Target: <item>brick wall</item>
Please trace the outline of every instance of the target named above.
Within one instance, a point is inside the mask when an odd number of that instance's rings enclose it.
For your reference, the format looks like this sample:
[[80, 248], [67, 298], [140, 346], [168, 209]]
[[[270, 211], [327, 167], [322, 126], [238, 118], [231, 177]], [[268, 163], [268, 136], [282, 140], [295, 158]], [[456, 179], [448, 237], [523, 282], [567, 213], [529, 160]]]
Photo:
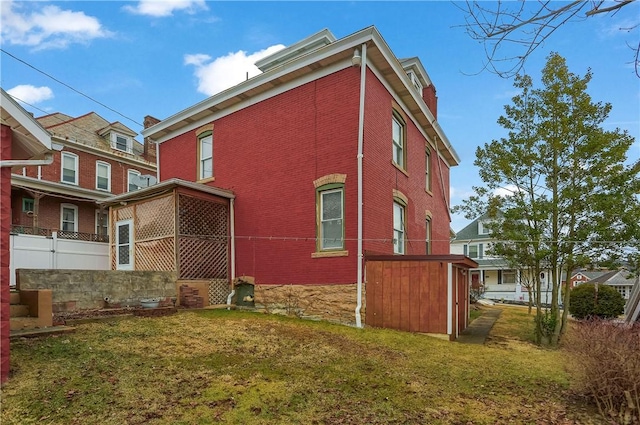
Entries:
[[[9, 238], [11, 214], [11, 168], [0, 168], [0, 383], [8, 379], [10, 355], [10, 346], [9, 339], [10, 327], [9, 323], [10, 309], [10, 290], [9, 286], [10, 280], [10, 253]], [[0, 125], [0, 160], [7, 160], [11, 159], [12, 132], [8, 126]]]
[[[100, 161], [105, 162], [111, 165], [111, 194], [116, 195], [128, 191], [128, 169], [138, 170], [142, 174], [151, 174], [155, 175], [155, 170], [139, 166], [134, 166], [119, 162], [113, 159], [107, 158], [65, 146], [61, 152], [54, 152], [54, 161], [50, 166], [41, 166], [41, 179], [54, 182], [61, 182], [61, 158], [63, 152], [69, 152], [78, 155], [79, 172], [78, 175], [78, 186], [87, 189], [96, 190], [96, 161]], [[31, 167], [26, 167], [28, 177], [37, 178], [38, 168], [36, 165]]]
[[[304, 85], [215, 121], [214, 140], [214, 181], [209, 184], [234, 191], [236, 195], [235, 210], [236, 236], [236, 275], [254, 275], [257, 283], [351, 283], [356, 280], [357, 166], [356, 155], [357, 151], [359, 72], [356, 68], [349, 68], [332, 75]], [[346, 200], [345, 214], [348, 257], [311, 259], [311, 254], [315, 252], [316, 206], [314, 180], [331, 173], [346, 174], [345, 194]], [[161, 180], [177, 177], [193, 181], [196, 177], [196, 132], [188, 132], [160, 145]]]
[[[449, 221], [446, 204], [443, 199], [436, 151], [431, 148], [431, 193], [426, 192], [425, 163], [425, 147], [428, 143], [408, 116], [406, 122], [406, 174], [392, 164], [391, 120], [394, 106], [392, 96], [372, 72], [368, 71], [365, 114], [364, 173], [364, 249], [375, 252], [389, 254], [393, 253], [393, 189], [398, 190], [407, 196], [405, 236], [409, 241], [406, 246], [406, 254], [426, 254], [426, 242], [425, 212], [430, 211], [432, 215], [432, 254], [449, 254]], [[445, 162], [441, 162], [447, 197], [449, 188], [449, 169]]]
[[108, 296], [111, 306], [121, 306], [138, 305], [140, 300], [146, 298], [165, 298], [176, 297], [176, 274], [172, 272], [93, 270], [52, 270], [20, 269], [16, 271], [18, 289], [52, 289], [53, 313], [77, 310], [101, 308], [105, 306], [104, 298]]
[[[236, 275], [253, 275], [257, 284], [348, 284], [356, 281], [357, 253], [357, 159], [360, 69], [348, 68], [281, 94], [214, 121], [214, 180], [207, 184], [235, 191], [236, 197]], [[393, 189], [400, 189], [409, 199], [407, 210], [407, 237], [416, 240], [407, 246], [407, 254], [425, 254], [425, 213], [428, 209], [432, 215], [433, 254], [449, 253], [449, 221], [440, 186], [436, 152], [432, 149], [432, 194], [425, 190], [425, 139], [411, 121], [407, 120], [407, 176], [392, 165], [391, 125], [392, 96], [369, 70], [366, 91], [364, 173], [364, 237], [383, 241], [365, 242], [365, 249], [383, 253], [393, 253]], [[349, 256], [328, 258], [310, 258], [315, 251], [316, 207], [314, 180], [332, 173], [345, 174], [345, 246]], [[194, 130], [178, 136], [160, 145], [161, 180], [176, 177], [192, 181], [196, 180], [197, 158], [197, 138]], [[448, 192], [448, 166], [443, 166], [445, 189]]]

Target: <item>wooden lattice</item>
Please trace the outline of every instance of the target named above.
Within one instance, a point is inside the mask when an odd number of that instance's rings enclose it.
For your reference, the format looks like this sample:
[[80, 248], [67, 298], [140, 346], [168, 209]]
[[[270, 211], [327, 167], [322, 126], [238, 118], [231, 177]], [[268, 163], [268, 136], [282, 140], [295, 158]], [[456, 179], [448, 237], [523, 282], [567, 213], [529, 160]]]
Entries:
[[180, 194], [179, 199], [178, 225], [179, 233], [179, 278], [184, 279], [228, 279], [228, 246], [229, 242], [228, 233], [228, 205]]
[[180, 194], [179, 197], [179, 235], [204, 236], [216, 236], [227, 237], [228, 205]]
[[229, 281], [225, 279], [211, 279], [209, 286], [209, 302], [211, 305], [224, 304], [227, 302], [227, 298], [230, 292], [230, 288]]
[[144, 240], [168, 237], [169, 236], [174, 236], [175, 229], [174, 224], [174, 207], [173, 196], [170, 194], [163, 197], [150, 200], [136, 205], [135, 216], [135, 240]]
[[[116, 270], [117, 265], [116, 264], [115, 245], [111, 245], [110, 248], [110, 254], [111, 270]], [[113, 236], [111, 240], [115, 240], [113, 238]]]
[[116, 221], [124, 220], [133, 218], [133, 206], [126, 206], [128, 207], [118, 208], [116, 211]]
[[135, 243], [135, 270], [175, 271], [174, 237], [161, 239], [144, 241]]
[[214, 278], [227, 279], [227, 263], [228, 255], [227, 242], [208, 239], [189, 237], [181, 237], [179, 245], [180, 279], [207, 279]]

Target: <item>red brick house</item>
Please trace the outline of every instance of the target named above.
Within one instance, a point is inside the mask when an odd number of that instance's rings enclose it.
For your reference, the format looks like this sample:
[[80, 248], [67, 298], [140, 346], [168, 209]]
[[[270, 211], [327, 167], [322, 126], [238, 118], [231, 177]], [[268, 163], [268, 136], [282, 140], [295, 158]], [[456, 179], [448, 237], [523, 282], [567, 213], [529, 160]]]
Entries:
[[49, 133], [40, 125], [17, 103], [0, 87], [1, 100], [0, 105], [1, 118], [0, 129], [0, 382], [4, 382], [8, 377], [9, 368], [10, 300], [9, 273], [10, 255], [9, 236], [11, 224], [11, 167], [38, 163], [43, 165], [51, 162], [51, 138]]
[[56, 149], [52, 164], [46, 167], [36, 166], [14, 167], [11, 176], [12, 231], [18, 233], [50, 235], [52, 231], [58, 232], [58, 237], [106, 242], [108, 221], [106, 212], [100, 209], [97, 202], [115, 195], [138, 189], [156, 178], [155, 145], [150, 143], [141, 144], [135, 140], [137, 133], [119, 122], [110, 123], [94, 112], [76, 118], [60, 113], [56, 113], [37, 118], [38, 123], [50, 132]]
[[375, 27], [370, 27], [338, 40], [327, 29], [255, 63], [263, 73], [178, 113], [142, 131], [143, 136], [158, 143], [160, 181], [175, 178], [228, 190], [235, 194], [235, 264], [230, 273], [256, 285], [255, 303], [265, 302], [281, 288], [296, 292], [295, 304], [313, 300], [321, 315], [351, 317], [362, 305], [364, 253], [395, 254], [450, 254], [449, 172], [460, 160], [437, 121], [436, 89], [418, 58], [398, 60]]

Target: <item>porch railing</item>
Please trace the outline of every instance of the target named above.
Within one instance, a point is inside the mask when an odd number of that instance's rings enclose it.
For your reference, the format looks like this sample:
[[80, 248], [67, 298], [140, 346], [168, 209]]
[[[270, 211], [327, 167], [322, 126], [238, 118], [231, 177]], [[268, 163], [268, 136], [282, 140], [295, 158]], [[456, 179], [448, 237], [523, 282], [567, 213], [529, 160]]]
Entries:
[[109, 242], [109, 236], [105, 235], [89, 233], [68, 231], [35, 227], [20, 225], [11, 225], [11, 233], [18, 234], [35, 235], [39, 236], [52, 237], [53, 232], [57, 232], [57, 237], [61, 239], [77, 240], [99, 242]]

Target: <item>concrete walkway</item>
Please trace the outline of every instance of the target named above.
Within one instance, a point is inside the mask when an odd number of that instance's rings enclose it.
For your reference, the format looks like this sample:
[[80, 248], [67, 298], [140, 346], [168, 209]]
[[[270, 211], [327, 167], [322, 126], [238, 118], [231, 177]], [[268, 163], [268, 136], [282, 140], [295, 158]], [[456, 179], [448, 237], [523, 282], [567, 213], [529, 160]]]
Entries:
[[482, 308], [483, 314], [472, 322], [470, 324], [467, 329], [461, 332], [458, 337], [457, 342], [469, 344], [476, 344], [483, 345], [496, 320], [497, 320], [501, 313], [501, 309], [486, 308]]

